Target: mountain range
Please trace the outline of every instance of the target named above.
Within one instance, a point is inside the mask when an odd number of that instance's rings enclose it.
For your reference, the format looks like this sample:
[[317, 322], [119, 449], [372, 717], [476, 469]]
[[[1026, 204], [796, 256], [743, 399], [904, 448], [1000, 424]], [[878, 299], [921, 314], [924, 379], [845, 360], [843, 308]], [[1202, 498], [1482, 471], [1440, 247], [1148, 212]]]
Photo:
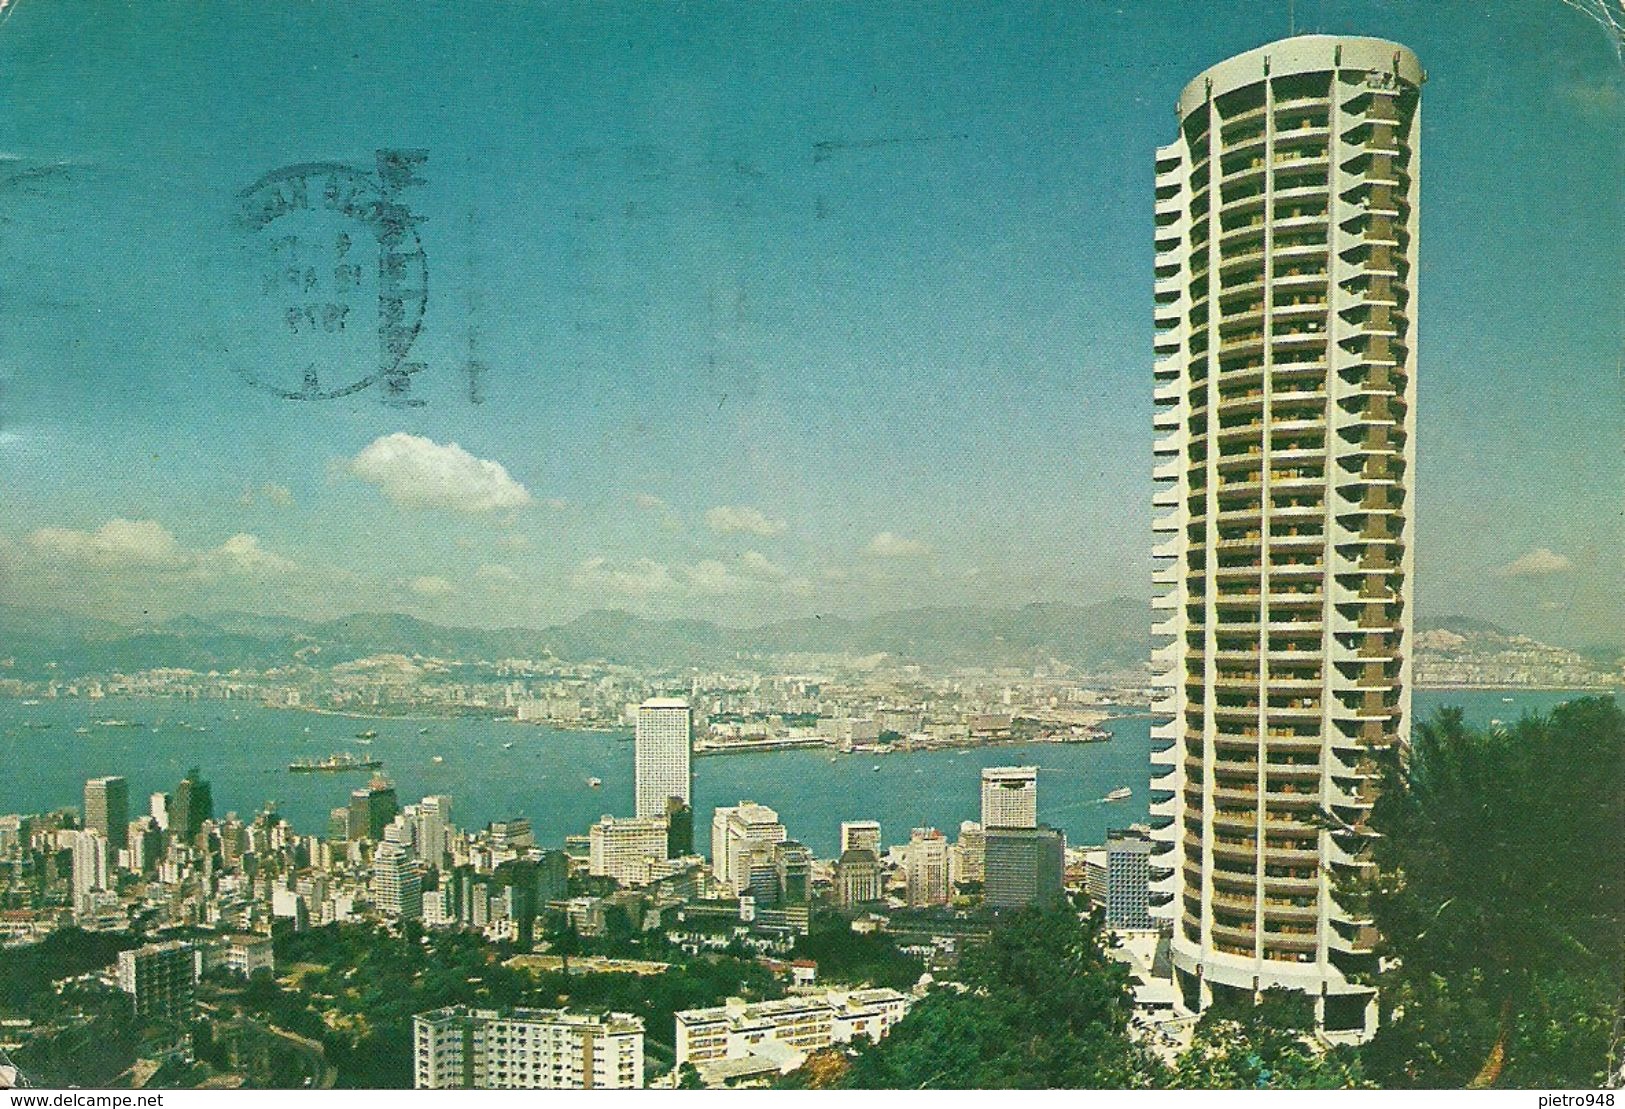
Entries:
[[361, 613], [323, 622], [239, 613], [183, 616], [141, 627], [44, 610], [0, 604], [0, 676], [31, 678], [175, 667], [203, 671], [258, 670], [302, 664], [322, 668], [391, 652], [478, 664], [512, 658], [557, 658], [565, 662], [602, 661], [662, 668], [715, 665], [745, 657], [794, 653], [883, 654], [924, 664], [1025, 666], [1054, 661], [1091, 671], [1136, 666], [1148, 657], [1150, 613], [1144, 602], [1120, 598], [1089, 605], [1038, 603], [1013, 607], [972, 606], [910, 609], [861, 618], [815, 616], [738, 629], [699, 619], [648, 620], [622, 611], [596, 610], [550, 628], [451, 628], [397, 613]]

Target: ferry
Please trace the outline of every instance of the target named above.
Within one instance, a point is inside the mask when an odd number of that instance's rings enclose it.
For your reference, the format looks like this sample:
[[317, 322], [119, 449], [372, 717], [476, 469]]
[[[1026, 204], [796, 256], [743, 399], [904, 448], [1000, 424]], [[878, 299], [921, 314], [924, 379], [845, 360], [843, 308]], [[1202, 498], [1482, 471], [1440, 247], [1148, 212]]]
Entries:
[[1116, 801], [1128, 798], [1132, 795], [1132, 788], [1124, 786], [1114, 789], [1105, 796], [1104, 800], [1109, 801]]
[[381, 760], [371, 759], [360, 759], [348, 754], [334, 754], [324, 759], [318, 760], [304, 759], [295, 761], [289, 764], [288, 771], [299, 773], [330, 773], [360, 770], [373, 770], [381, 768], [383, 764]]

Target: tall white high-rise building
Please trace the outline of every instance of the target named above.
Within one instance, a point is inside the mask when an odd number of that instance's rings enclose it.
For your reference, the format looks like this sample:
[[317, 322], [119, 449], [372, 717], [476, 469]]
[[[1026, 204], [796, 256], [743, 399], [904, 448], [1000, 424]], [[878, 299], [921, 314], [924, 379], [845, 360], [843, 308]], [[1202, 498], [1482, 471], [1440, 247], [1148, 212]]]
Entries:
[[379, 843], [373, 854], [370, 888], [375, 905], [382, 912], [394, 917], [420, 919], [423, 911], [423, 865], [414, 855], [411, 847], [390, 838]]
[[80, 916], [87, 916], [97, 911], [98, 895], [109, 890], [109, 843], [98, 831], [78, 830], [61, 833], [68, 838], [67, 845], [71, 850], [73, 901], [75, 913]]
[[452, 798], [445, 795], [433, 795], [422, 798], [416, 808], [418, 850], [423, 861], [428, 865], [439, 869], [445, 865], [445, 857], [450, 849], [449, 835], [451, 830], [452, 810]]
[[1035, 828], [1037, 824], [1037, 780], [1039, 767], [1034, 766], [986, 767], [981, 774], [981, 824], [984, 829], [1011, 828]]
[[1339, 879], [1366, 872], [1376, 750], [1409, 742], [1413, 582], [1419, 97], [1424, 75], [1415, 55], [1395, 42], [1307, 35], [1284, 40], [1221, 62], [1192, 81], [1179, 97], [1177, 140], [1157, 152], [1155, 202], [1156, 602], [1161, 719], [1154, 731], [1152, 912], [1172, 924], [1171, 963], [1187, 1002], [1204, 1007], [1225, 990], [1244, 996], [1277, 986], [1308, 992], [1327, 1031], [1369, 1035], [1375, 1020], [1375, 995], [1355, 977], [1375, 968], [1372, 924], [1338, 900]]
[[691, 750], [692, 744], [691, 708], [686, 701], [669, 698], [652, 698], [639, 705], [635, 730], [635, 815], [639, 817], [663, 817], [667, 815], [669, 799], [678, 798], [684, 806], [692, 804]]

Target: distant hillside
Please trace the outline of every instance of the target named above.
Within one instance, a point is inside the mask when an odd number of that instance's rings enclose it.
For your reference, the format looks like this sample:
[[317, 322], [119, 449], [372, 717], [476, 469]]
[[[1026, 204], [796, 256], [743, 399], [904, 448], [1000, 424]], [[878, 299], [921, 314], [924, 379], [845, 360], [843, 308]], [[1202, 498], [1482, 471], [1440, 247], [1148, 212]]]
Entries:
[[798, 653], [887, 654], [901, 659], [939, 665], [1028, 666], [1053, 660], [1090, 671], [1136, 665], [1147, 659], [1151, 613], [1143, 603], [1121, 598], [1088, 606], [1048, 603], [1011, 607], [926, 608], [887, 613], [859, 620], [816, 616], [741, 629], [699, 620], [649, 620], [618, 611], [592, 611], [562, 625], [541, 629], [480, 629], [445, 627], [396, 613], [361, 613], [322, 623], [236, 613], [181, 617], [141, 629], [17, 606], [0, 606], [0, 675], [26, 678], [173, 667], [205, 671], [260, 670], [300, 664], [322, 669], [377, 654], [423, 655], [470, 663], [553, 656], [566, 661], [600, 660], [663, 668], [716, 664], [744, 657]]

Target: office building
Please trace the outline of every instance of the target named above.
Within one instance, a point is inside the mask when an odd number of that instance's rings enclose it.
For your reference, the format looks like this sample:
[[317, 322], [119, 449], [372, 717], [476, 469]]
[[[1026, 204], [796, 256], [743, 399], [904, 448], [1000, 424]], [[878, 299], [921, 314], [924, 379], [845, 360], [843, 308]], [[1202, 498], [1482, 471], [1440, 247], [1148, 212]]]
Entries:
[[669, 698], [655, 698], [643, 702], [638, 709], [635, 731], [634, 775], [635, 781], [635, 814], [639, 817], [666, 817], [669, 799], [676, 798], [684, 805], [692, 805], [691, 749], [692, 745], [691, 711], [687, 702]]
[[67, 845], [71, 850], [73, 904], [75, 915], [82, 918], [95, 915], [102, 899], [98, 896], [110, 890], [108, 841], [99, 833], [88, 829], [61, 833], [68, 841]]
[[985, 851], [986, 833], [981, 825], [973, 821], [963, 821], [960, 826], [958, 838], [949, 850], [949, 881], [954, 886], [984, 882], [985, 877]]
[[1037, 785], [1038, 767], [1034, 766], [984, 768], [981, 775], [981, 824], [984, 829], [1007, 828], [1034, 828], [1037, 824]]
[[377, 776], [367, 786], [355, 789], [351, 794], [348, 816], [347, 839], [351, 841], [365, 840], [375, 842], [382, 840], [384, 832], [400, 812], [395, 788], [385, 779]]
[[1155, 545], [1157, 701], [1153, 913], [1169, 923], [1175, 979], [1188, 1003], [1205, 1008], [1219, 991], [1247, 996], [1275, 986], [1308, 992], [1327, 1031], [1369, 1034], [1375, 1021], [1375, 995], [1354, 976], [1375, 969], [1371, 923], [1337, 902], [1339, 874], [1368, 867], [1367, 821], [1375, 778], [1373, 752], [1409, 741], [1413, 577], [1419, 96], [1423, 74], [1415, 54], [1393, 42], [1304, 35], [1222, 61], [1190, 82], [1178, 99], [1178, 138], [1155, 155]]
[[736, 893], [746, 891], [750, 885], [751, 856], [786, 840], [787, 833], [776, 812], [770, 808], [751, 801], [741, 801], [738, 805], [714, 810], [712, 830], [712, 867], [715, 878], [728, 886]]
[[1053, 827], [1042, 826], [1035, 828], [996, 828], [985, 831], [984, 902], [994, 909], [1014, 909], [1035, 906], [1053, 909], [1064, 899], [1065, 842], [1063, 834]]
[[882, 871], [878, 857], [873, 851], [865, 848], [851, 848], [842, 852], [836, 866], [834, 888], [837, 903], [844, 908], [850, 908], [860, 905], [881, 900], [883, 895]]
[[201, 778], [199, 770], [194, 767], [179, 784], [168, 804], [169, 833], [174, 841], [189, 843], [197, 837], [205, 824], [213, 819], [212, 792], [209, 782]]
[[423, 887], [424, 867], [408, 846], [389, 839], [378, 844], [373, 854], [370, 890], [375, 907], [388, 916], [406, 919], [420, 919], [423, 914]]
[[1148, 830], [1141, 827], [1108, 830], [1106, 849], [1107, 860], [1106, 877], [1105, 923], [1109, 927], [1123, 929], [1148, 929], [1153, 927], [1148, 901], [1149, 863], [1152, 845]]
[[99, 833], [107, 843], [110, 857], [116, 861], [117, 853], [128, 846], [127, 831], [129, 821], [128, 786], [126, 778], [115, 776], [90, 779], [86, 782], [84, 792], [85, 828]]
[[643, 1089], [643, 1023], [639, 1017], [621, 1013], [589, 1014], [560, 1009], [491, 1010], [454, 1006], [417, 1015], [414, 1019], [414, 1087], [418, 1089], [520, 1090], [525, 1089]]
[[812, 851], [799, 842], [787, 840], [774, 845], [771, 852], [778, 903], [782, 905], [805, 904], [811, 902], [811, 876], [813, 860]]
[[854, 849], [863, 849], [873, 852], [877, 857], [882, 853], [881, 826], [877, 821], [865, 820], [859, 821], [842, 822], [840, 826], [840, 849], [842, 853]]
[[694, 855], [694, 816], [692, 806], [675, 797], [667, 800], [666, 815], [668, 829], [667, 856], [671, 858], [679, 858]]
[[912, 831], [909, 843], [902, 849], [905, 859], [906, 900], [910, 909], [946, 904], [950, 896], [948, 868], [948, 842], [941, 832], [934, 828], [917, 828]]
[[202, 951], [192, 944], [181, 941], [168, 941], [123, 951], [118, 954], [117, 973], [119, 989], [132, 997], [135, 1018], [139, 1021], [154, 1020], [186, 1022], [194, 1018], [196, 1011], [196, 986], [202, 974]]
[[144, 816], [128, 823], [126, 834], [128, 869], [138, 874], [149, 875], [154, 872], [163, 853], [162, 833], [153, 817]]
[[589, 828], [589, 874], [611, 878], [623, 885], [644, 885], [651, 880], [651, 862], [666, 859], [669, 827], [665, 816], [632, 818], [616, 818], [607, 814]]
[[417, 833], [417, 845], [420, 858], [429, 866], [438, 869], [444, 867], [451, 848], [452, 824], [452, 798], [444, 795], [435, 795], [422, 798], [416, 807]]

